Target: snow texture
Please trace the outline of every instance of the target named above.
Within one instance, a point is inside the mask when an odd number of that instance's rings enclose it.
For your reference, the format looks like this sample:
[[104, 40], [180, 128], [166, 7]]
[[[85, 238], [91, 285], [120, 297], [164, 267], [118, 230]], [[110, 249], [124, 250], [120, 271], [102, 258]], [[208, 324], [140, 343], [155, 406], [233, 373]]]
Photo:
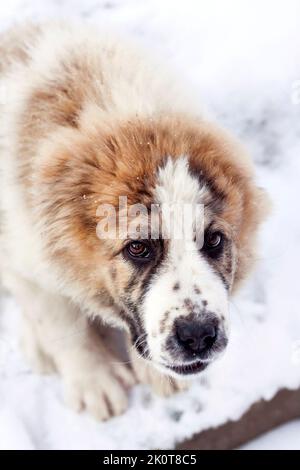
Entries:
[[42, 1], [11, 0], [0, 5], [0, 27], [4, 28], [27, 18], [36, 20], [54, 17], [80, 17], [97, 24], [128, 34], [159, 54], [194, 91], [195, 102], [244, 141], [257, 163], [258, 182], [268, 190], [273, 200], [273, 214], [262, 230], [258, 266], [250, 281], [231, 305], [232, 329], [230, 345], [225, 355], [196, 381], [189, 392], [165, 400], [152, 396], [146, 386], [137, 386], [131, 394], [130, 407], [126, 414], [101, 425], [88, 416], [75, 414], [66, 408], [62, 400], [61, 383], [56, 376], [35, 376], [24, 361], [18, 347], [19, 310], [12, 298], [2, 297], [0, 321], [0, 449], [138, 449], [173, 448], [175, 443], [211, 426], [217, 426], [229, 419], [238, 419], [252, 403], [261, 398], [270, 399], [280, 387], [296, 388], [300, 386], [300, 319], [299, 304], [300, 220], [297, 206], [300, 195], [300, 35], [299, 27], [300, 2], [291, 0], [243, 2], [239, 1], [165, 0], [52, 0]]

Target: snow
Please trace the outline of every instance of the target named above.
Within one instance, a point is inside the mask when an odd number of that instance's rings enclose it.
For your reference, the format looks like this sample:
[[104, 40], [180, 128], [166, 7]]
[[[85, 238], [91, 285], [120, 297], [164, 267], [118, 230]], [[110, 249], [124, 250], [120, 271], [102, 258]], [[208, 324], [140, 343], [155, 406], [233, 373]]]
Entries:
[[243, 450], [300, 450], [300, 420], [296, 420], [281, 426], [246, 444], [239, 449]]
[[[0, 5], [0, 28], [28, 18], [35, 20], [61, 16], [82, 18], [132, 36], [165, 59], [194, 92], [195, 101], [212, 116], [229, 128], [243, 140], [257, 163], [259, 185], [266, 187], [273, 200], [273, 214], [264, 227], [261, 235], [259, 260], [255, 273], [231, 306], [232, 325], [231, 342], [225, 355], [196, 381], [189, 392], [165, 400], [152, 396], [146, 387], [138, 386], [132, 391], [128, 413], [103, 424], [96, 423], [88, 416], [75, 414], [63, 405], [60, 380], [54, 376], [38, 376], [32, 373], [22, 357], [18, 347], [19, 309], [14, 300], [3, 296], [1, 304], [0, 327], [0, 449], [104, 449], [173, 448], [176, 442], [204, 429], [224, 423], [228, 419], [238, 419], [252, 403], [261, 398], [270, 399], [280, 387], [295, 388], [300, 387], [300, 325], [298, 272], [300, 261], [300, 221], [297, 208], [300, 192], [300, 61], [299, 2], [291, 0], [241, 2], [237, 0], [218, 1], [186, 0], [142, 0], [85, 0], [49, 0], [42, 2], [35, 0], [11, 0]], [[300, 449], [299, 423], [295, 422], [255, 442], [247, 444], [249, 448], [281, 448], [281, 436], [285, 436], [289, 447], [289, 432], [294, 434], [293, 447]]]

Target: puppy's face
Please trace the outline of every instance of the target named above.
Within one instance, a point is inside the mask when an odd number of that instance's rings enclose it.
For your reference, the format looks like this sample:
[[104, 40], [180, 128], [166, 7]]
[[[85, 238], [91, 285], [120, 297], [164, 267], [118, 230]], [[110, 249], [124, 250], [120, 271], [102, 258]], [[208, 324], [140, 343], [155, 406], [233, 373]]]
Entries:
[[[262, 216], [263, 199], [253, 182], [251, 166], [241, 150], [222, 132], [202, 123], [186, 122], [180, 118], [167, 118], [156, 122], [130, 122], [106, 135], [96, 134], [87, 141], [79, 137], [76, 146], [76, 154], [85, 155], [85, 160], [70, 155], [59, 158], [60, 167], [47, 173], [57, 182], [58, 176], [70, 171], [72, 158], [72, 195], [68, 223], [71, 232], [66, 233], [69, 242], [64, 246], [64, 269], [69, 268], [82, 292], [86, 291], [84, 302], [92, 304], [93, 313], [101, 315], [101, 302], [106, 294], [118, 308], [118, 314], [110, 320], [123, 325], [130, 333], [132, 345], [140, 355], [164, 372], [177, 377], [199, 373], [223, 351], [227, 344], [229, 323], [228, 304], [230, 294], [251, 264], [255, 233]], [[99, 236], [98, 227], [108, 206], [114, 208], [114, 214], [117, 218], [115, 235]], [[129, 215], [130, 207], [139, 203], [147, 211], [137, 210]], [[179, 208], [192, 208], [184, 222]], [[127, 209], [120, 208], [119, 197], [126, 197]], [[180, 211], [170, 212], [162, 209], [175, 206]], [[137, 229], [132, 235], [132, 225], [133, 221]], [[61, 239], [57, 243], [61, 252]], [[180, 225], [185, 231], [176, 230]], [[194, 207], [202, 208], [199, 213]]]
[[[114, 275], [113, 288], [118, 290], [118, 302], [126, 313], [124, 319], [131, 333], [133, 345], [141, 355], [159, 368], [173, 375], [187, 375], [199, 372], [224, 349], [227, 343], [228, 325], [228, 297], [232, 284], [236, 264], [235, 245], [231, 228], [220, 216], [222, 201], [217, 201], [216, 196], [206, 183], [193, 174], [187, 156], [181, 156], [176, 159], [168, 158], [157, 168], [154, 185], [151, 189], [152, 201], [150, 208], [136, 218], [137, 232], [134, 238], [125, 237], [111, 262], [114, 267]], [[145, 227], [150, 229], [143, 233]], [[183, 230], [179, 230], [181, 222]], [[130, 220], [131, 227], [134, 220]]]

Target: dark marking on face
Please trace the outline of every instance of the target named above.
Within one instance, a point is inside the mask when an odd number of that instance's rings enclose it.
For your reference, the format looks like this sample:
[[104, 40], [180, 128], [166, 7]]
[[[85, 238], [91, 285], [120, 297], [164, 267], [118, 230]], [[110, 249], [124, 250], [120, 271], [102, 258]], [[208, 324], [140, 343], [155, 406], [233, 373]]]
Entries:
[[192, 313], [194, 306], [194, 305], [191, 299], [189, 298], [185, 298], [184, 301], [184, 305], [190, 313], [191, 311]]
[[143, 355], [145, 358], [145, 347], [141, 344], [137, 340], [138, 337], [145, 334], [143, 314], [142, 314], [140, 306], [142, 306], [144, 298], [150, 286], [152, 278], [157, 272], [164, 259], [163, 240], [158, 240], [158, 249], [154, 260], [142, 269], [133, 272], [125, 290], [126, 290], [126, 295], [123, 301], [128, 309], [131, 310], [134, 321], [136, 332], [132, 339], [133, 343], [137, 341], [136, 345], [134, 346], [141, 352], [143, 349]]
[[227, 198], [225, 193], [219, 189], [215, 183], [214, 179], [203, 173], [203, 167], [199, 168], [197, 163], [197, 159], [193, 160], [190, 160], [189, 165], [190, 166], [189, 170], [192, 176], [196, 177], [200, 183], [201, 187], [204, 183], [207, 189], [208, 187], [209, 193], [208, 197], [205, 202], [205, 206], [211, 210], [214, 214], [219, 214], [223, 211], [225, 203]]
[[142, 267], [133, 265], [133, 271], [124, 290], [124, 295], [120, 298], [125, 308], [129, 314], [130, 322], [127, 317], [127, 323], [130, 323], [130, 327], [132, 342], [139, 353], [145, 358], [148, 352], [143, 315], [141, 308], [145, 296], [150, 286], [152, 278], [156, 273], [164, 259], [164, 240], [157, 240], [155, 247], [156, 248], [155, 257], [148, 263]]
[[125, 288], [124, 287], [124, 292], [125, 292], [127, 297], [132, 298], [133, 291], [135, 290], [137, 282], [137, 276], [135, 272], [134, 272], [130, 277]]
[[180, 288], [180, 286], [179, 282], [176, 282], [173, 287], [174, 292], [175, 291], [178, 291]]
[[228, 280], [225, 275], [221, 272], [219, 272], [219, 275], [227, 291], [228, 289], [229, 291], [230, 285], [230, 284]]
[[160, 334], [163, 334], [165, 332], [166, 324], [170, 314], [170, 311], [167, 311], [165, 312], [160, 324]]
[[199, 287], [195, 285], [194, 286], [194, 293], [198, 295], [201, 294], [201, 291]]
[[129, 299], [124, 296], [121, 300], [125, 307], [122, 311], [122, 319], [126, 322], [128, 326], [130, 331], [132, 344], [133, 344], [141, 355], [145, 356], [147, 349], [147, 340], [146, 342], [147, 337], [141, 316], [139, 314], [139, 310], [136, 304]]
[[202, 300], [202, 304], [205, 308], [208, 304], [207, 300]]
[[[145, 269], [144, 273], [139, 273], [140, 279], [140, 285], [139, 289], [140, 293], [139, 298], [141, 300], [143, 299], [150, 286], [151, 281], [153, 277], [157, 272], [164, 260], [166, 255], [167, 247], [166, 248], [167, 242], [161, 239], [156, 241], [155, 245], [156, 251], [155, 257], [149, 266]], [[138, 278], [136, 282], [139, 282]]]
[[153, 277], [156, 273], [158, 269], [161, 262], [160, 258], [156, 263], [151, 265], [142, 275], [140, 279], [139, 292], [139, 298], [141, 299], [144, 297], [150, 286], [151, 281]]
[[136, 327], [136, 336], [141, 335], [144, 331], [142, 315], [139, 307], [146, 292], [150, 283], [152, 277], [155, 273], [158, 267], [161, 257], [157, 257], [156, 263], [149, 263], [149, 265], [145, 266], [143, 270], [140, 267], [133, 270], [132, 274], [131, 274], [126, 286], [124, 289], [124, 293], [121, 297], [121, 300], [125, 307], [127, 311], [131, 312], [131, 318], [134, 322]]
[[233, 280], [233, 267], [234, 263], [232, 246], [231, 241], [225, 238], [224, 240], [223, 247], [222, 251], [221, 251], [216, 258], [212, 258], [206, 253], [202, 251], [203, 255], [214, 271], [220, 278], [225, 286], [226, 290], [230, 290], [231, 285]]
[[119, 315], [121, 319], [128, 327], [130, 331], [131, 332], [132, 332], [133, 326], [133, 321], [132, 319], [124, 309], [120, 310]]

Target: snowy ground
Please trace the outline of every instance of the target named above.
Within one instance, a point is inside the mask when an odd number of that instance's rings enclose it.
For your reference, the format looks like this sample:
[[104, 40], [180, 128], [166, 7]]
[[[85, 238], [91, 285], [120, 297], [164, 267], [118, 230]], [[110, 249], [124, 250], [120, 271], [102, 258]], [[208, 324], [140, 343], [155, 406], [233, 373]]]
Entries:
[[[105, 24], [134, 37], [163, 56], [194, 91], [195, 101], [242, 139], [256, 160], [260, 184], [268, 189], [274, 201], [273, 215], [265, 226], [262, 235], [258, 267], [251, 280], [232, 305], [232, 339], [227, 354], [196, 382], [188, 393], [165, 401], [151, 396], [146, 388], [139, 386], [132, 392], [130, 408], [126, 414], [105, 424], [98, 424], [87, 416], [78, 416], [66, 409], [62, 401], [60, 383], [56, 377], [35, 377], [24, 362], [17, 346], [18, 309], [12, 299], [2, 298], [0, 321], [0, 449], [27, 449], [64, 448], [68, 449], [167, 448], [197, 431], [223, 423], [229, 418], [238, 419], [251, 403], [261, 398], [271, 398], [281, 386], [293, 388], [300, 386], [300, 317], [299, 306], [300, 221], [297, 205], [300, 195], [300, 34], [299, 30], [300, 2], [291, 0], [244, 2], [240, 1], [162, 0], [61, 0], [33, 1], [11, 0], [0, 5], [0, 28], [25, 18], [38, 19], [53, 16], [80, 16], [99, 25]], [[296, 422], [249, 444], [249, 448], [300, 448], [300, 423]]]

